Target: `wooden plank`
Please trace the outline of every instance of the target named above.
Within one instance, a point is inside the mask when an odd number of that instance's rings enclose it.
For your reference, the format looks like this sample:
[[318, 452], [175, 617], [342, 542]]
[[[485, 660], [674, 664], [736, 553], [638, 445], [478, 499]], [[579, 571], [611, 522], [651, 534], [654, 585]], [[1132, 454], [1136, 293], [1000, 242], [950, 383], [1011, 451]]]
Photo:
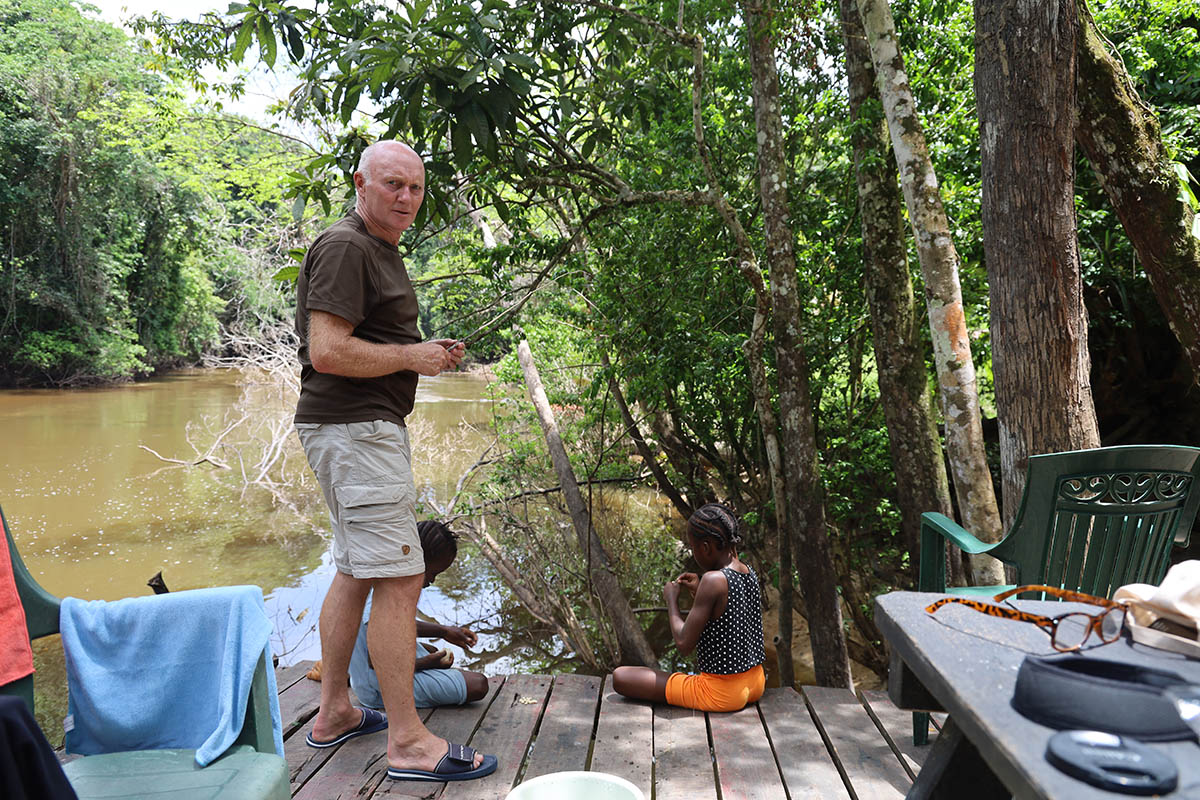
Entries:
[[[470, 740], [480, 721], [496, 698], [506, 679], [502, 676], [489, 678], [489, 693], [482, 700], [461, 706], [436, 708], [426, 722], [430, 731], [452, 742], [471, 744]], [[446, 783], [428, 783], [408, 781], [394, 781], [385, 779], [381, 783], [372, 798], [426, 798], [437, 797], [444, 789]]]
[[802, 691], [820, 729], [857, 800], [897, 800], [904, 798], [912, 782], [907, 773], [858, 699], [850, 690], [808, 686]]
[[316, 714], [319, 707], [321, 686], [319, 682], [302, 679], [280, 692], [279, 701], [283, 736], [286, 740], [290, 737]]
[[[387, 730], [376, 733], [355, 737], [337, 747], [321, 750], [306, 748], [318, 752], [331, 754], [309, 776], [298, 791], [292, 790], [295, 800], [358, 800], [363, 797], [369, 797], [385, 774], [387, 765], [386, 754]], [[310, 764], [319, 760], [319, 756], [311, 759]], [[308, 747], [301, 742], [300, 746]]]
[[[300, 726], [293, 728], [293, 732], [285, 738], [285, 751], [284, 755], [288, 768], [290, 789], [293, 795], [333, 756], [338, 748], [312, 748], [307, 745], [306, 738], [313, 728], [316, 712], [315, 706], [310, 717]], [[291, 692], [309, 692], [308, 688], [299, 683], [287, 690]], [[317, 687], [318, 693], [317, 701], [319, 705], [319, 695], [320, 683], [304, 679], [302, 683]], [[351, 702], [357, 704], [357, 699], [351, 690], [350, 695]], [[288, 727], [285, 723], [285, 733]], [[281, 708], [283, 700], [281, 695]]]
[[598, 677], [582, 675], [564, 674], [555, 677], [548, 703], [521, 777], [522, 782], [541, 775], [553, 772], [583, 770], [587, 767], [588, 752], [595, 724], [599, 694], [603, 681]]
[[755, 704], [734, 713], [712, 713], [708, 715], [717, 770], [717, 776], [722, 800], [788, 800], [772, 747]]
[[652, 797], [652, 782], [653, 728], [654, 708], [651, 704], [622, 697], [612, 689], [612, 679], [610, 674], [605, 679], [592, 756], [589, 769], [619, 776], [628, 780], [641, 789], [647, 800]]
[[811, 716], [802, 696], [791, 687], [766, 690], [758, 705], [791, 800], [848, 800], [850, 796], [842, 776], [835, 764]]
[[552, 680], [549, 676], [514, 675], [508, 678], [484, 717], [470, 744], [478, 750], [496, 755], [499, 763], [496, 773], [481, 779], [447, 784], [442, 797], [448, 800], [503, 800], [511, 788], [518, 775], [531, 739], [545, 707]]
[[288, 688], [304, 677], [315, 662], [307, 660], [285, 667], [275, 668], [276, 677], [277, 691], [281, 694]]
[[887, 689], [889, 697], [897, 707], [908, 710], [921, 711], [945, 711], [940, 703], [913, 673], [896, 648], [889, 648], [889, 663], [887, 679]]
[[[936, 798], [950, 798], [969, 797], [973, 800], [1011, 800], [1013, 793], [997, 777], [952, 719], [948, 719], [941, 733], [933, 746], [924, 766], [908, 793], [906, 800], [932, 800]], [[1072, 792], [1069, 797], [1083, 797], [1082, 793]]]
[[931, 745], [918, 746], [913, 744], [912, 729], [912, 712], [900, 710], [891, 701], [885, 691], [863, 691], [858, 694], [864, 706], [883, 734], [912, 780], [915, 780], [930, 750]]
[[654, 714], [655, 797], [658, 800], [713, 800], [717, 798], [716, 785], [705, 714], [694, 710], [656, 704]]
[[310, 719], [289, 738], [285, 742], [285, 758], [288, 768], [290, 786], [293, 795], [332, 757], [335, 748], [323, 749], [309, 747], [304, 739], [312, 730], [314, 720]]

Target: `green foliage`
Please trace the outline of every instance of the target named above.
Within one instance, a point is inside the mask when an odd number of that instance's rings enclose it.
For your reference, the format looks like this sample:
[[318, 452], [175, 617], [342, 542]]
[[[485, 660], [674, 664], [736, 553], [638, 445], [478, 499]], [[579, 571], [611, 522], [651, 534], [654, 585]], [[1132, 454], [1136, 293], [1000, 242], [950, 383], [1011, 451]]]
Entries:
[[1195, 174], [1200, 150], [1200, 57], [1200, 3], [1195, 0], [1108, 0], [1095, 3], [1093, 10], [1097, 25], [1120, 55], [1140, 97], [1154, 108], [1159, 117], [1165, 143], [1176, 159], [1189, 165]]
[[[220, 346], [220, 326], [246, 306], [241, 291], [256, 268], [244, 251], [268, 216], [276, 212], [288, 153], [274, 138], [183, 102], [178, 88], [144, 71], [124, 32], [86, 17], [65, 0], [0, 0], [0, 267], [6, 290], [0, 300], [0, 382], [71, 384], [122, 379], [189, 362]], [[263, 297], [258, 310], [278, 304]]]

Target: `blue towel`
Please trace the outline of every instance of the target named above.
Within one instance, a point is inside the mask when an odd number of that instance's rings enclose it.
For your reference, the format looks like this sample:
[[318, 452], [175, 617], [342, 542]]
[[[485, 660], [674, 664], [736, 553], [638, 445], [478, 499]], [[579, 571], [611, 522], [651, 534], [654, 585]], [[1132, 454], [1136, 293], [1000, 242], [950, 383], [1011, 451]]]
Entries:
[[122, 751], [175, 748], [196, 749], [196, 764], [206, 766], [232, 745], [241, 731], [254, 671], [259, 658], [264, 656], [276, 753], [283, 755], [281, 723], [269, 642], [272, 626], [266, 615], [260, 587], [237, 586], [177, 592], [108, 602], [63, 598], [59, 622], [65, 651], [69, 694], [66, 751], [86, 755]]

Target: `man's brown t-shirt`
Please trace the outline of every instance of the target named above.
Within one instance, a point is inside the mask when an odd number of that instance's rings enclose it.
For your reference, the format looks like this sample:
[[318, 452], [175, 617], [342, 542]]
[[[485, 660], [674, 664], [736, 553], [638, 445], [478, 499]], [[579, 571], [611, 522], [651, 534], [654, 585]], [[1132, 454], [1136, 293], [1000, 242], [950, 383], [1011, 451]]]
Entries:
[[296, 330], [300, 338], [299, 357], [302, 365], [300, 397], [294, 421], [304, 423], [340, 423], [386, 420], [402, 424], [413, 406], [419, 376], [414, 371], [402, 371], [375, 378], [352, 378], [314, 371], [308, 354], [309, 311], [318, 310], [333, 314], [354, 325], [353, 335], [371, 342], [390, 344], [413, 344], [422, 341], [417, 326], [418, 306], [414, 290], [396, 246], [370, 234], [359, 216], [353, 212], [318, 235], [303, 261], [297, 281]]

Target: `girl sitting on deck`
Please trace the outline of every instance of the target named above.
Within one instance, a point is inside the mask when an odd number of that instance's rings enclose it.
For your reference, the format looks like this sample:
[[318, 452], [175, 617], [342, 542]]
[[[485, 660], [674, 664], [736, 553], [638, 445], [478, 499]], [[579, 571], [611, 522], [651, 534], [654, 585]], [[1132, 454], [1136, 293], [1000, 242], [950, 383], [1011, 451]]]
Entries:
[[[761, 596], [755, 572], [737, 558], [736, 545], [741, 542], [738, 522], [732, 511], [721, 503], [706, 503], [688, 519], [688, 546], [703, 574], [684, 573], [664, 585], [663, 593], [666, 601], [672, 635], [679, 652], [686, 655], [695, 650], [700, 674], [668, 673], [646, 667], [619, 666], [613, 673], [613, 689], [625, 696], [706, 711], [736, 711], [761, 698], [765, 684]], [[678, 597], [682, 587], [695, 597], [685, 620], [678, 607]]]

